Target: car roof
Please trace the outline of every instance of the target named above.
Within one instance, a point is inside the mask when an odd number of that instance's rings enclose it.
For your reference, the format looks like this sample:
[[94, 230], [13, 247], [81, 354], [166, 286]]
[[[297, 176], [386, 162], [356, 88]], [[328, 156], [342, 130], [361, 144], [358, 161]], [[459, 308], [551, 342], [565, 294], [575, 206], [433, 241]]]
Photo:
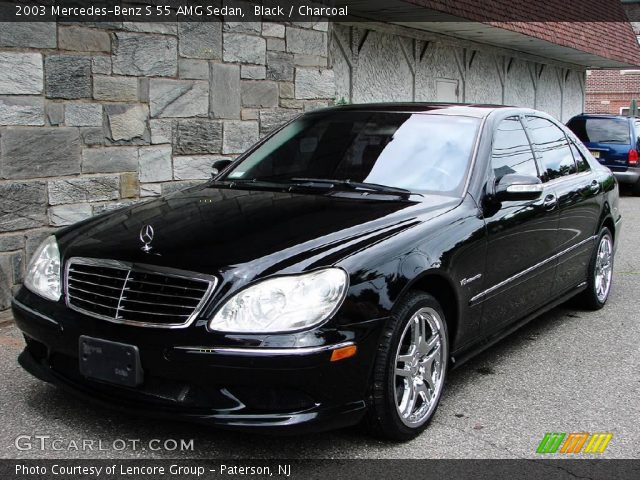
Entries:
[[589, 113], [584, 113], [576, 115], [571, 119], [578, 118], [596, 118], [627, 119], [636, 119], [639, 117], [630, 117], [626, 115], [605, 114]]
[[425, 102], [390, 102], [388, 103], [378, 103], [356, 104], [340, 105], [320, 110], [323, 112], [338, 111], [371, 111], [394, 112], [408, 112], [430, 114], [472, 116], [470, 117], [483, 118], [496, 110], [511, 109], [522, 111], [534, 111], [529, 109], [501, 105], [485, 104], [461, 103]]

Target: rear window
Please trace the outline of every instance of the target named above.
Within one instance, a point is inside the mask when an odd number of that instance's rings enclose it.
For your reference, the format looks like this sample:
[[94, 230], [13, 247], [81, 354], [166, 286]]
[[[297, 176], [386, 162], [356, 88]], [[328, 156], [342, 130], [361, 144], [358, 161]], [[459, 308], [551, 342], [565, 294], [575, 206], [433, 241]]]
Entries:
[[619, 118], [599, 118], [582, 117], [572, 119], [567, 126], [579, 137], [577, 138], [586, 143], [630, 144], [630, 136], [628, 120]]

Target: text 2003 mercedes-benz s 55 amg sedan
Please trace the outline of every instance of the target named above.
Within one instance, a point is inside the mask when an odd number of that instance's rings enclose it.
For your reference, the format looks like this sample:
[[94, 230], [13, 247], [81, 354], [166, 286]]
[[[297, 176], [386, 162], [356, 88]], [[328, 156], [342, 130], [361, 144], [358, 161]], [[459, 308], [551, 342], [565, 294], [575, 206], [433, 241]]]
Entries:
[[613, 257], [621, 223], [616, 180], [562, 124], [535, 110], [470, 105], [381, 104], [332, 108], [303, 115], [259, 143], [231, 164], [216, 163], [217, 177], [202, 185], [88, 220], [62, 230], [45, 240], [30, 262], [25, 284], [13, 301], [14, 316], [27, 341], [19, 363], [35, 376], [107, 405], [130, 411], [233, 428], [296, 431], [336, 428], [364, 421], [374, 432], [396, 440], [410, 439], [424, 429], [436, 410], [449, 369], [547, 309], [579, 293], [583, 306], [596, 309], [605, 305], [611, 287]]

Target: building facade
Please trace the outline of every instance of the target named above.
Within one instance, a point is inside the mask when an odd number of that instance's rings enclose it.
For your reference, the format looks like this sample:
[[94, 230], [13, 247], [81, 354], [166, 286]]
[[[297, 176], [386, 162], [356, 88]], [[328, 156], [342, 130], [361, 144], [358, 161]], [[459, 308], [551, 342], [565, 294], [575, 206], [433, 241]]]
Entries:
[[[585, 113], [599, 113], [619, 115], [628, 114], [632, 101], [640, 102], [640, 70], [634, 69], [608, 69], [604, 70], [587, 70]], [[640, 42], [640, 0], [622, 0], [622, 4], [627, 17], [639, 42]]]
[[630, 70], [591, 70], [587, 72], [585, 113], [601, 113], [618, 115], [622, 114], [625, 115], [629, 113], [629, 109], [632, 101], [640, 102], [640, 70], [628, 69]]
[[381, 23], [332, 24], [322, 20], [308, 23], [273, 23], [258, 18], [251, 22], [109, 23], [83, 24], [55, 23], [5, 23], [0, 26], [0, 310], [9, 308], [11, 295], [23, 281], [27, 260], [42, 239], [58, 228], [116, 208], [165, 194], [209, 178], [214, 160], [234, 157], [265, 135], [298, 114], [341, 102], [406, 101], [451, 101], [521, 105], [541, 109], [564, 120], [584, 109], [586, 68], [593, 65], [626, 66], [640, 64], [640, 51], [609, 49], [610, 54], [567, 43], [560, 33], [517, 31], [522, 27], [475, 25], [484, 35], [481, 42], [466, 30], [456, 33], [456, 25], [396, 25]]

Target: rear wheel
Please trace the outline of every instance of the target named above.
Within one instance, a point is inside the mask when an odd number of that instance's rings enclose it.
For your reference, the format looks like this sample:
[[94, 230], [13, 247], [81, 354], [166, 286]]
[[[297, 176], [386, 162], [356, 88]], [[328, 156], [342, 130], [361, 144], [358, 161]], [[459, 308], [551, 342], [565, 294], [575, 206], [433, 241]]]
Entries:
[[640, 196], [640, 180], [638, 180], [632, 187], [632, 194], [636, 196]]
[[587, 289], [578, 297], [581, 305], [587, 308], [594, 310], [602, 308], [605, 304], [608, 298], [611, 288], [613, 273], [613, 237], [610, 230], [605, 226], [601, 231], [595, 248], [592, 257], [589, 267], [587, 283]]
[[435, 412], [440, 400], [447, 370], [449, 349], [447, 328], [445, 318], [439, 303], [430, 295], [420, 292], [411, 292], [400, 305], [396, 313], [385, 330], [376, 361], [372, 386], [371, 403], [367, 419], [368, 424], [373, 433], [388, 439], [404, 441], [413, 438], [425, 429]]

